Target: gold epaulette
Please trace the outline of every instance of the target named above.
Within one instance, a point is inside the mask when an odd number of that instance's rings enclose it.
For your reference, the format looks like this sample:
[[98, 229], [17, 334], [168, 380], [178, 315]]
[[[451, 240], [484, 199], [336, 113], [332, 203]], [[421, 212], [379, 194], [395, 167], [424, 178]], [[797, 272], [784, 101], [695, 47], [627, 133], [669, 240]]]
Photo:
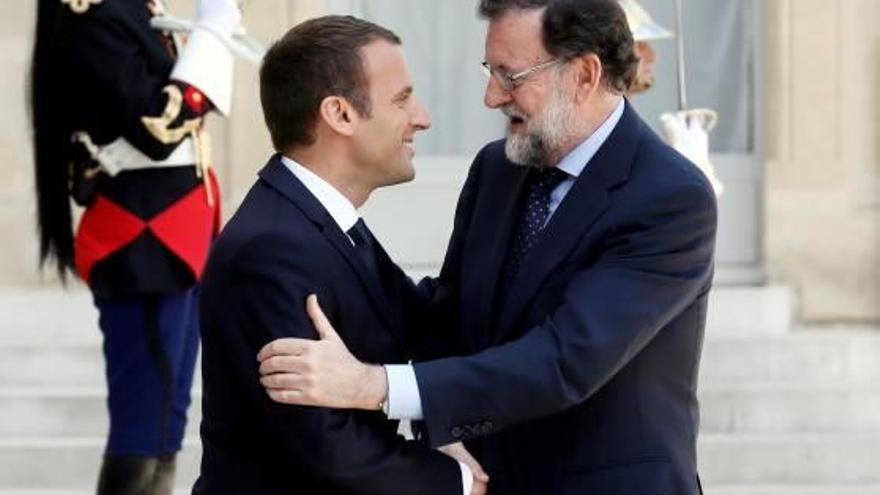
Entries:
[[103, 0], [61, 0], [61, 3], [68, 5], [73, 12], [77, 14], [84, 14], [94, 5], [100, 4]]
[[170, 127], [179, 117], [182, 109], [183, 95], [179, 87], [173, 84], [168, 84], [162, 91], [169, 96], [166, 105], [160, 117], [142, 117], [141, 121], [151, 135], [163, 144], [172, 144], [180, 141], [190, 134], [199, 130], [202, 123], [202, 118], [185, 119], [177, 128]]

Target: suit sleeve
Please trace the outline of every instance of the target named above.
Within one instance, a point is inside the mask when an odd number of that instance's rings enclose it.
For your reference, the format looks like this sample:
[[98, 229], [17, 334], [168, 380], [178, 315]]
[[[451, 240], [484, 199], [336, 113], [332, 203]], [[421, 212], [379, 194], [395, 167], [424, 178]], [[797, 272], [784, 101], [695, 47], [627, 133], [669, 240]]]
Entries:
[[[94, 110], [110, 119], [120, 135], [149, 158], [159, 161], [167, 158], [192, 131], [201, 128], [203, 115], [215, 108], [211, 101], [200, 88], [179, 80], [174, 80], [153, 61], [149, 60], [138, 41], [132, 27], [120, 18], [120, 5], [107, 4], [84, 15], [68, 15], [65, 20], [64, 34], [70, 61], [86, 79], [82, 84], [100, 96], [102, 108]], [[213, 74], [218, 79], [232, 79], [230, 74]]]
[[544, 321], [517, 340], [468, 357], [454, 357], [414, 365], [431, 445], [440, 445], [456, 440], [491, 433], [512, 424], [553, 414], [582, 403], [607, 382], [654, 338], [660, 330], [708, 288], [712, 277], [716, 213], [715, 196], [705, 183], [696, 182], [643, 200], [646, 204], [637, 217], [623, 219], [609, 236], [603, 253], [598, 259], [575, 274], [564, 291], [561, 303]]
[[393, 486], [418, 487], [426, 494], [460, 495], [462, 488], [461, 472], [457, 462], [441, 453], [416, 442], [408, 441], [396, 434], [396, 423], [388, 422], [381, 413], [283, 405], [271, 401], [260, 384], [256, 356], [260, 348], [273, 339], [283, 337], [318, 338], [305, 311], [305, 297], [315, 291], [327, 309], [328, 316], [333, 320], [336, 306], [332, 294], [311, 282], [320, 278], [306, 272], [302, 262], [289, 255], [291, 247], [268, 239], [256, 239], [236, 257], [225, 299], [239, 305], [237, 321], [243, 322], [241, 330], [226, 333], [242, 340], [228, 344], [240, 348], [228, 354], [238, 357], [239, 374], [245, 377], [264, 418], [266, 427], [281, 446], [281, 451], [290, 463], [302, 466], [348, 493], [385, 495]]

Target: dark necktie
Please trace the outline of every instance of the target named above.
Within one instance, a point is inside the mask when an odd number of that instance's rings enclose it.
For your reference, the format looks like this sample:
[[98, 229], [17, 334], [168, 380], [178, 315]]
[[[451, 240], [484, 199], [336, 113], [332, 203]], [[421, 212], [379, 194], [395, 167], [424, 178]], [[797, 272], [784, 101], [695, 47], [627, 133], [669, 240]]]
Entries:
[[380, 281], [374, 238], [362, 218], [359, 218], [353, 227], [346, 232], [354, 243], [355, 250], [363, 261], [371, 273], [376, 277], [376, 281]]
[[503, 291], [506, 295], [507, 290], [512, 286], [522, 262], [540, 237], [550, 213], [550, 194], [569, 174], [555, 168], [541, 170], [535, 169], [529, 172], [527, 187], [527, 195], [518, 220], [514, 236], [508, 249], [505, 269], [502, 275]]

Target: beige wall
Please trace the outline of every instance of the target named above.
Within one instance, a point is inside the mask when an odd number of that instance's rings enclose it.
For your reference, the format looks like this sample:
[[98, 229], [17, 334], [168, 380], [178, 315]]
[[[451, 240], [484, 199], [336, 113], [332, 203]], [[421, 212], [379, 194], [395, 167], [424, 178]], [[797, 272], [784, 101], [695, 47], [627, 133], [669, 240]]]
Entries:
[[880, 320], [880, 139], [880, 2], [873, 0], [772, 0], [765, 2], [767, 14], [767, 86], [765, 115], [767, 120], [766, 207], [766, 261], [771, 280], [793, 285], [801, 299], [800, 317], [810, 321]]
[[[763, 0], [766, 16], [766, 79], [764, 112], [767, 148], [765, 210], [766, 264], [771, 281], [792, 285], [801, 296], [801, 317], [811, 321], [880, 320], [880, 96], [875, 90], [880, 84], [880, 0]], [[34, 12], [33, 0], [7, 0], [0, 3], [0, 63], [5, 75], [0, 80], [0, 191], [0, 227], [3, 249], [0, 259], [0, 285], [26, 286], [41, 284], [36, 268], [31, 169], [26, 112], [25, 84]], [[212, 119], [216, 159], [229, 213], [239, 201], [271, 150], [259, 108], [256, 67], [239, 61], [232, 120]], [[245, 14], [245, 23], [253, 36], [268, 43], [300, 19], [322, 12], [322, 0], [252, 0]], [[373, 209], [393, 211], [400, 203], [392, 195], [378, 196]], [[393, 226], [387, 227], [390, 244], [401, 244], [393, 239]], [[173, 1], [172, 7], [188, 6], [191, 2]], [[55, 283], [50, 276], [43, 283]]]

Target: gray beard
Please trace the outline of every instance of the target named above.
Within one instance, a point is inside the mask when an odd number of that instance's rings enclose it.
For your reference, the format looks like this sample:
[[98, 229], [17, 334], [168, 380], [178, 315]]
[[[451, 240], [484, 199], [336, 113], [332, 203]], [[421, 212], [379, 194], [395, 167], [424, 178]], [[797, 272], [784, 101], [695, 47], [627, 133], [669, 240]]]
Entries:
[[544, 140], [538, 135], [531, 133], [516, 135], [508, 133], [505, 145], [505, 154], [509, 161], [519, 166], [538, 169], [545, 168], [550, 166], [545, 146]]
[[575, 133], [576, 125], [573, 119], [572, 109], [567, 102], [559, 85], [542, 113], [534, 116], [532, 120], [526, 124], [526, 131], [522, 134], [512, 134], [508, 128], [505, 152], [508, 159], [515, 164], [522, 166], [542, 169], [553, 167], [562, 157], [558, 156], [559, 152]]

